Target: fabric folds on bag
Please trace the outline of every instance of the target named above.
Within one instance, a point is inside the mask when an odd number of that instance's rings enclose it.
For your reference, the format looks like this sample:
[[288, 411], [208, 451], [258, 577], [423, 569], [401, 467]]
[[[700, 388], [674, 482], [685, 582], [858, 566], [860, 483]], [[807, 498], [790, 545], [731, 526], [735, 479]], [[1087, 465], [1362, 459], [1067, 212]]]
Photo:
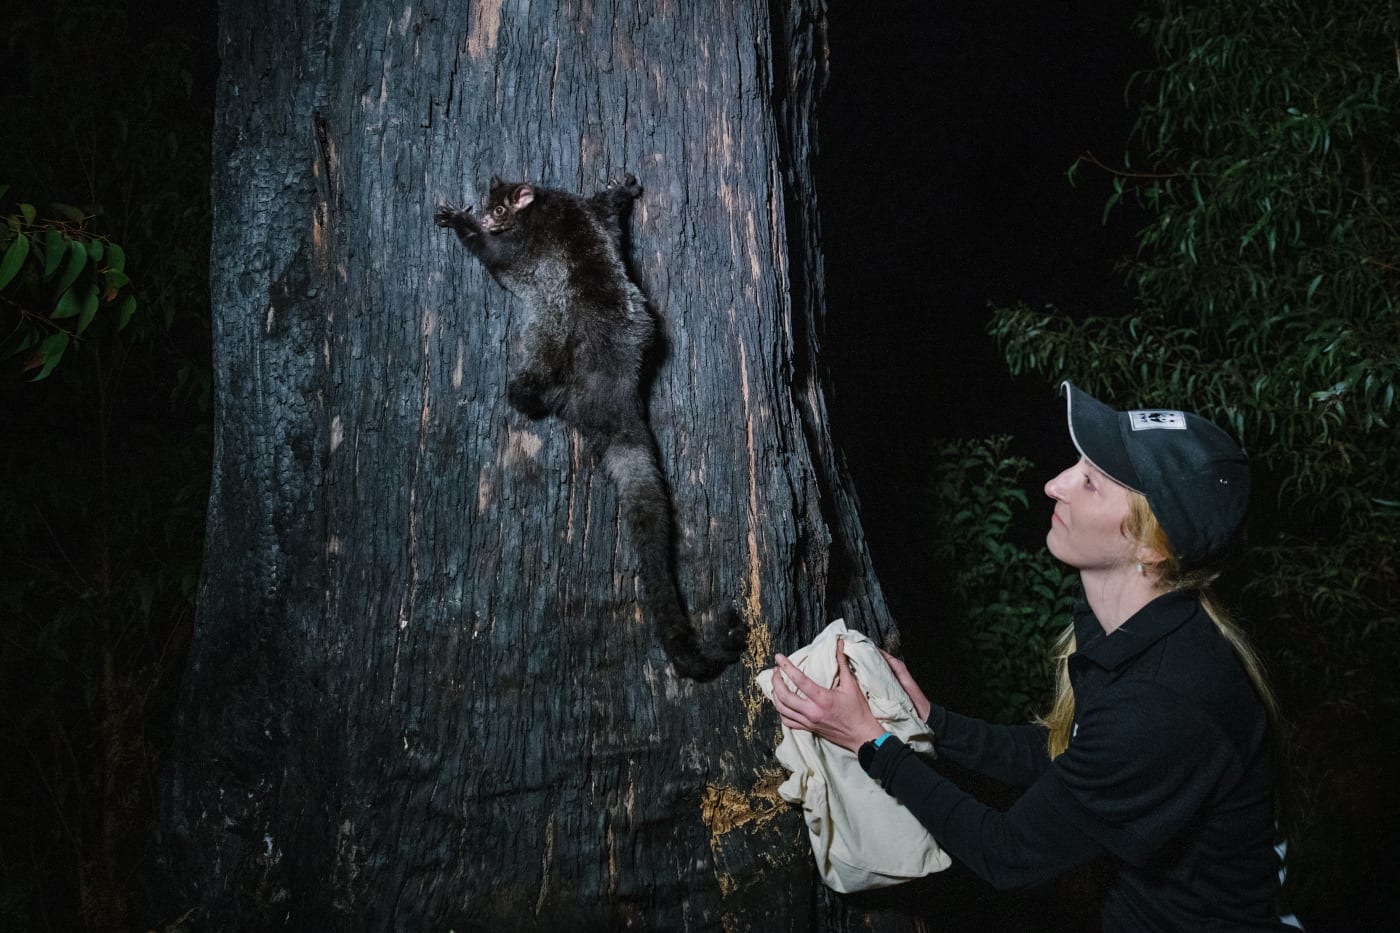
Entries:
[[[807, 732], [784, 727], [775, 757], [792, 774], [778, 789], [783, 799], [802, 805], [815, 860], [826, 885], [839, 892], [846, 893], [894, 885], [946, 869], [951, 860], [917, 819], [864, 772], [855, 754]], [[933, 753], [933, 736], [873, 642], [861, 633], [848, 630], [840, 618], [829, 625], [813, 642], [788, 656], [810, 679], [828, 688], [835, 681], [837, 640], [844, 640], [846, 658], [877, 719], [893, 734], [919, 753]], [[759, 688], [771, 700], [776, 669], [767, 669], [756, 675]]]

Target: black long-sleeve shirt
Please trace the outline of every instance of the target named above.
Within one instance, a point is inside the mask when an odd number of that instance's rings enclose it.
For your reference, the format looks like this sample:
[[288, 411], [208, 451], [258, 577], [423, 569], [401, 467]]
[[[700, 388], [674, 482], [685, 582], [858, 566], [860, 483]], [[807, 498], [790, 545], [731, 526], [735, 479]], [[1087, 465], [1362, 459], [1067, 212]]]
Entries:
[[868, 761], [868, 773], [914, 813], [945, 849], [994, 886], [1006, 888], [1037, 884], [1107, 852], [1120, 866], [1102, 907], [1105, 931], [1192, 930], [1279, 930], [1273, 907], [1278, 864], [1273, 848], [1273, 779], [1266, 714], [1240, 662], [1191, 592], [1175, 592], [1157, 598], [1108, 636], [1086, 605], [1074, 614], [1078, 649], [1068, 660], [1077, 709], [1069, 748], [1051, 762], [1043, 726], [996, 726], [933, 707], [929, 719], [938, 756], [1026, 790], [1007, 811], [988, 807], [947, 780], [895, 738], [887, 739]]

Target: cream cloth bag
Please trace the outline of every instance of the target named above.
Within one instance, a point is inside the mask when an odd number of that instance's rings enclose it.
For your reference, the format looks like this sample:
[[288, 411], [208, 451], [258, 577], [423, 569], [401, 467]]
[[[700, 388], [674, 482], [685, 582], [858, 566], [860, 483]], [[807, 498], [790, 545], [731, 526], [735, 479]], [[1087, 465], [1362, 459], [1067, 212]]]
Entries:
[[[805, 731], [795, 731], [784, 726], [775, 757], [792, 774], [779, 788], [780, 795], [791, 803], [801, 803], [814, 855], [823, 880], [834, 890], [847, 893], [893, 885], [946, 869], [951, 861], [919, 821], [863, 771], [855, 754]], [[933, 737], [876, 646], [863, 634], [847, 630], [843, 619], [832, 622], [812, 643], [788, 656], [810, 679], [828, 688], [835, 681], [837, 640], [844, 639], [846, 656], [874, 714], [884, 728], [920, 753], [932, 753]], [[771, 701], [775, 668], [761, 671], [756, 678], [760, 689]]]

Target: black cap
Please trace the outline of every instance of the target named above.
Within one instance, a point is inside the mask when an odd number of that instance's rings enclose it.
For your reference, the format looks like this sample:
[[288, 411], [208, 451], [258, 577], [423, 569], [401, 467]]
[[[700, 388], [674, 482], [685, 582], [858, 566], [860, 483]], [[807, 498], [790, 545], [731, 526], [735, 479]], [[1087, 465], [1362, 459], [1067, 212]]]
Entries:
[[1227, 433], [1209, 421], [1192, 413], [1173, 410], [1116, 411], [1065, 381], [1067, 416], [1072, 442], [1082, 455], [1107, 476], [1144, 496], [1184, 569], [1200, 566], [1223, 553], [1231, 545], [1243, 524], [1249, 496], [1250, 482], [1247, 456]]

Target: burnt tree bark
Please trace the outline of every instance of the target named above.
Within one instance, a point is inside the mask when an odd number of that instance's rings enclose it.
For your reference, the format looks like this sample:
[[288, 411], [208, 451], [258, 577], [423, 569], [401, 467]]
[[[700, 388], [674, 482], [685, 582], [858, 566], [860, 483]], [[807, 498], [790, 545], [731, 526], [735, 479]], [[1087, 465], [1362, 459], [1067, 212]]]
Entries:
[[[539, 929], [811, 930], [912, 928], [901, 912], [835, 898], [817, 881], [799, 812], [776, 797], [778, 722], [752, 680], [774, 651], [798, 648], [837, 615], [888, 643], [897, 636], [867, 555], [854, 497], [828, 429], [817, 345], [824, 300], [811, 162], [825, 42], [822, 0], [544, 4], [493, 0], [412, 3], [393, 8], [351, 0], [230, 0], [223, 5], [214, 182], [216, 441], [204, 585], [150, 873], [153, 918], [189, 915], [198, 929], [395, 930]], [[677, 679], [636, 603], [635, 559], [619, 536], [616, 498], [601, 468], [558, 420], [526, 421], [504, 401], [521, 309], [431, 218], [440, 201], [478, 203], [493, 172], [589, 193], [625, 167], [645, 186], [631, 223], [632, 263], [666, 334], [649, 388], [650, 419], [674, 501], [680, 588], [693, 611], [735, 602], [751, 624], [748, 655], [710, 684]]]

